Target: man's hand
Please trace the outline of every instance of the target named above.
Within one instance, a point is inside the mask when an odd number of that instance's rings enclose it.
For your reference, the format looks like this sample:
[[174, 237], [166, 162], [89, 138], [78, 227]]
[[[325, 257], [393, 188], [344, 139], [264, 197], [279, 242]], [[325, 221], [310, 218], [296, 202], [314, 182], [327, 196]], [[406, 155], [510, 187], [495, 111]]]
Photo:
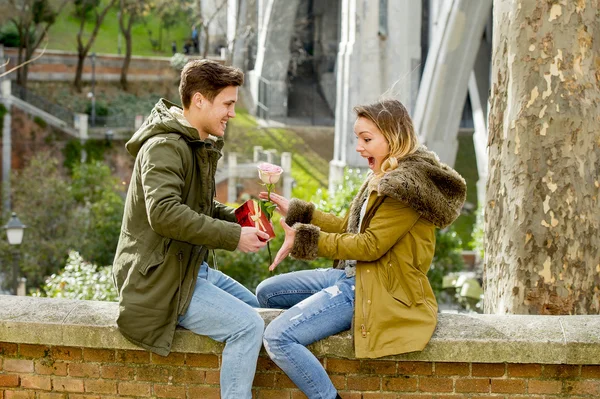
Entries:
[[285, 239], [273, 262], [269, 267], [269, 271], [273, 271], [277, 266], [280, 263], [290, 254], [293, 248], [295, 238], [296, 234], [296, 230], [286, 224], [284, 218], [280, 218], [280, 223], [283, 228], [285, 232]]
[[[275, 193], [271, 193], [270, 198], [271, 202], [277, 205], [276, 210], [284, 217], [286, 217], [288, 212], [289, 206], [289, 200], [282, 196]], [[260, 192], [258, 197], [262, 200], [268, 200], [268, 192]]]
[[267, 240], [271, 237], [267, 233], [263, 232], [258, 229], [254, 227], [246, 227], [241, 227], [241, 232], [240, 239], [238, 245], [236, 249], [244, 253], [252, 252], [256, 252], [262, 248], [266, 245], [266, 241], [260, 241], [259, 237]]

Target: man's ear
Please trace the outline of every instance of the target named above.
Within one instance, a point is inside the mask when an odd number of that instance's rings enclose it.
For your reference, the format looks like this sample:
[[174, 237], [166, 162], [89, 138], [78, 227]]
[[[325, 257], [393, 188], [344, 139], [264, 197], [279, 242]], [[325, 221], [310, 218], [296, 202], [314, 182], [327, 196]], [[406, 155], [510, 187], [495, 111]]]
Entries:
[[192, 101], [192, 105], [194, 105], [198, 108], [201, 109], [203, 104], [207, 101], [206, 100], [205, 98], [201, 93], [197, 92], [193, 94]]

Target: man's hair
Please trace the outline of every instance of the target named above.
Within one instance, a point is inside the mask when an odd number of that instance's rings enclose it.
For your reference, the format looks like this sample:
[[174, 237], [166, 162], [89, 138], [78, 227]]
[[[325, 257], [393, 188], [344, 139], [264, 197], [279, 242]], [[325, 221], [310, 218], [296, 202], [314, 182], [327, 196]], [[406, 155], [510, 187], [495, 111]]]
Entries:
[[201, 94], [208, 100], [212, 102], [217, 95], [225, 88], [231, 86], [241, 86], [244, 82], [244, 74], [240, 69], [230, 66], [226, 66], [214, 61], [204, 59], [190, 61], [184, 67], [181, 73], [181, 79], [179, 89], [182, 104], [185, 109], [190, 107], [192, 97], [197, 91]]

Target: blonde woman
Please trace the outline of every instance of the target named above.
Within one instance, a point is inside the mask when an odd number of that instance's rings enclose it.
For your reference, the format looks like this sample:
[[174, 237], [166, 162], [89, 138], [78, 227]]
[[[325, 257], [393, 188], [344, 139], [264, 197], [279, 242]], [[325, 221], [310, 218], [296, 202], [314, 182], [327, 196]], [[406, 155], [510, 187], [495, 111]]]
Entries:
[[431, 338], [437, 322], [437, 304], [427, 276], [435, 248], [435, 227], [447, 227], [458, 217], [466, 195], [466, 186], [463, 178], [454, 170], [440, 162], [435, 154], [419, 144], [406, 108], [398, 100], [386, 100], [355, 108], [357, 118], [353, 129], [357, 140], [356, 151], [366, 160], [371, 171], [352, 203], [346, 216], [342, 218], [316, 210], [313, 204], [295, 199], [290, 201], [276, 194], [270, 195], [284, 218], [285, 240], [270, 269], [274, 268], [289, 255], [306, 260], [323, 257], [335, 260], [333, 268], [301, 271], [275, 276], [264, 281], [257, 287], [257, 297], [262, 307], [288, 309], [268, 325], [262, 341], [270, 357], [292, 380], [309, 399], [334, 399], [340, 397], [320, 362], [305, 346], [339, 332], [353, 328], [356, 358], [373, 358], [422, 350]]

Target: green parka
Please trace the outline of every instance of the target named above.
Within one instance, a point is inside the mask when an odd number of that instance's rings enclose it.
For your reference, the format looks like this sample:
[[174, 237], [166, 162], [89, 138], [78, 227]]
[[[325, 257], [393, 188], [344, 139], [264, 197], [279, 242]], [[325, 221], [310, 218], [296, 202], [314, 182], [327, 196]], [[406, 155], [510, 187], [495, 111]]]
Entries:
[[131, 342], [164, 356], [169, 354], [179, 315], [185, 314], [191, 300], [200, 264], [207, 259], [209, 249], [235, 250], [239, 241], [242, 228], [237, 224], [233, 210], [215, 201], [215, 173], [218, 160], [222, 155], [223, 140], [200, 139], [198, 131], [183, 120], [182, 109], [164, 100], [160, 100], [145, 123], [126, 144], [127, 151], [136, 158], [126, 201], [121, 231], [113, 266], [113, 275], [119, 294], [119, 316], [117, 322], [120, 331]]
[[[312, 204], [297, 200], [291, 200], [286, 220], [297, 232], [291, 256], [308, 260], [320, 257], [341, 260], [356, 260], [356, 283], [353, 331], [356, 358], [373, 358], [422, 350], [431, 338], [437, 323], [437, 302], [427, 277], [435, 249], [435, 227], [446, 227], [458, 217], [466, 196], [465, 180], [454, 170], [439, 162], [435, 154], [421, 147], [417, 152], [400, 160], [398, 168], [379, 177], [371, 176], [363, 185], [352, 203], [348, 214], [342, 218], [316, 210]], [[364, 216], [360, 224], [360, 213], [364, 201], [368, 201]]]

